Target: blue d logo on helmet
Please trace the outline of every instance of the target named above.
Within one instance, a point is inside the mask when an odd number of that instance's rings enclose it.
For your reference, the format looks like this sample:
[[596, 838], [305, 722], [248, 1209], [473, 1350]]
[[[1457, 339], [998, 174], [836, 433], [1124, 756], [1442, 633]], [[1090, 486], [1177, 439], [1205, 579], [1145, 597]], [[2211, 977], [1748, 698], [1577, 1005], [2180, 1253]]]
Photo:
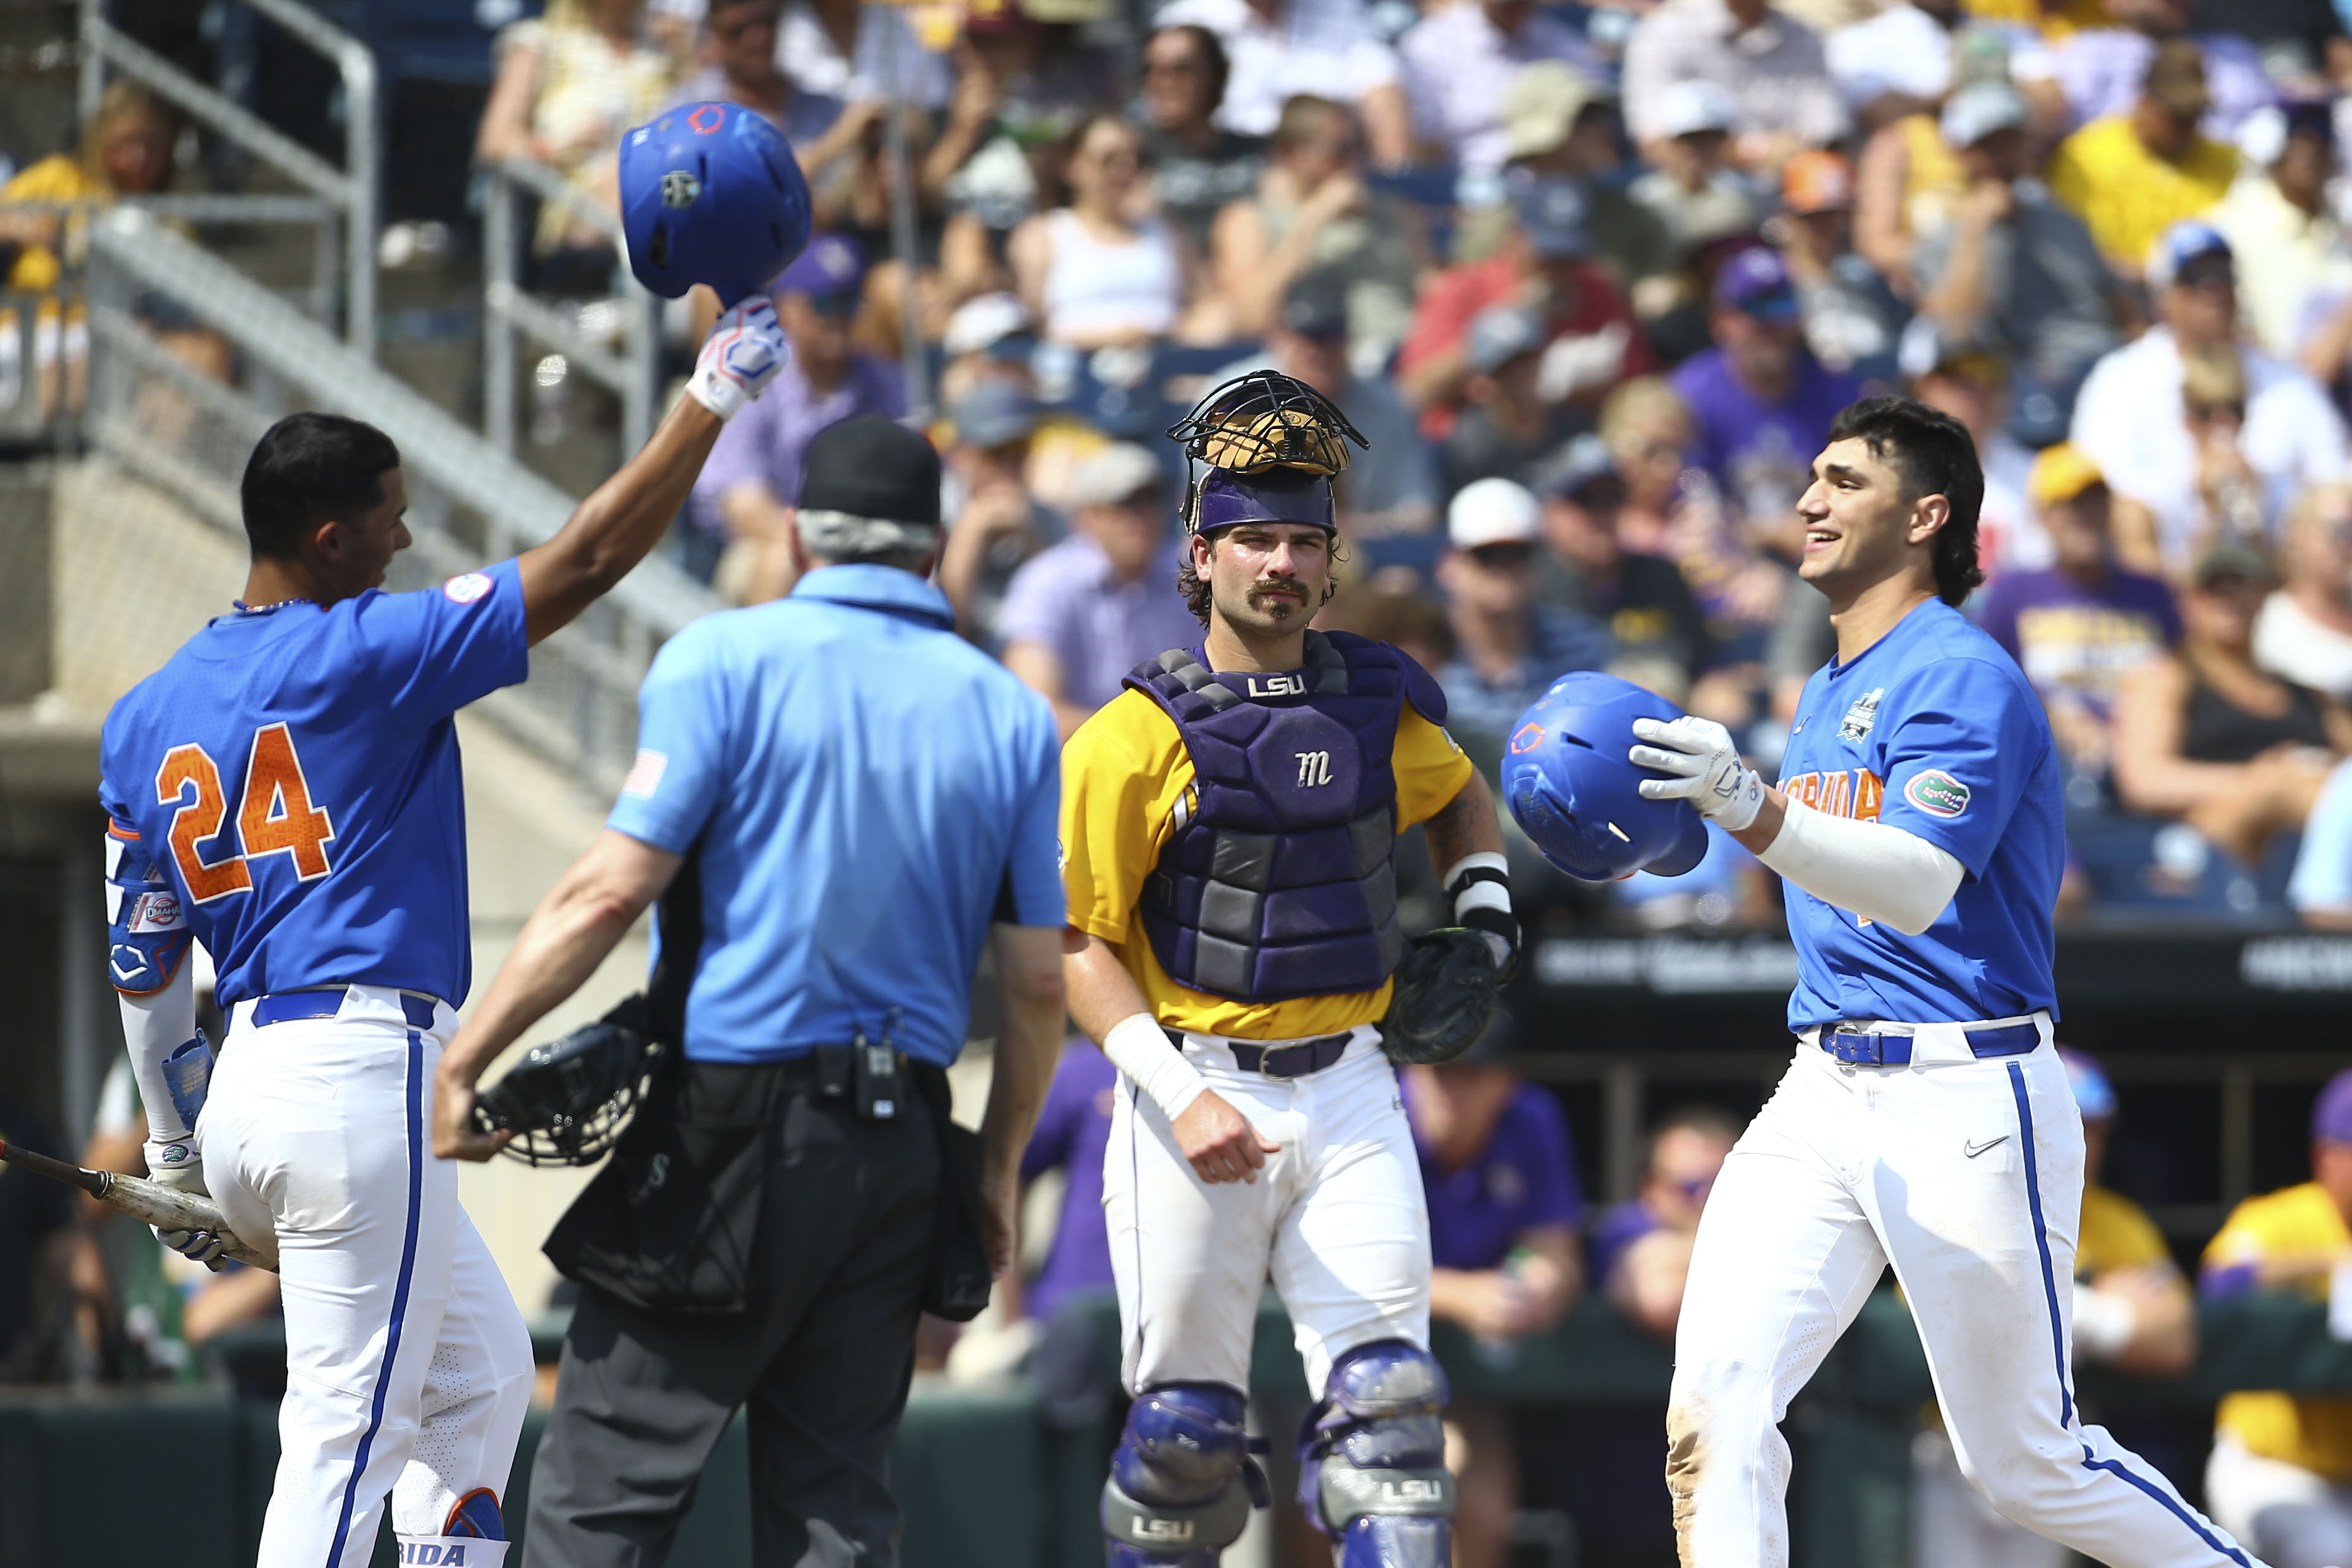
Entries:
[[1591, 882], [1618, 879], [1640, 869], [1675, 877], [1696, 868], [1708, 847], [1705, 823], [1689, 801], [1652, 801], [1640, 796], [1638, 784], [1654, 773], [1630, 762], [1633, 720], [1650, 718], [1669, 721], [1684, 716], [1675, 705], [1628, 681], [1598, 672], [1575, 672], [1559, 679], [1528, 710], [1511, 733], [1501, 766], [1502, 789], [1512, 816], [1549, 862], [1570, 875]]
[[619, 159], [619, 192], [628, 261], [635, 278], [657, 296], [677, 298], [698, 282], [710, 287], [727, 308], [760, 291], [806, 247], [811, 234], [811, 199], [803, 174], [784, 138], [761, 115], [736, 104], [707, 102], [678, 107], [624, 136]]

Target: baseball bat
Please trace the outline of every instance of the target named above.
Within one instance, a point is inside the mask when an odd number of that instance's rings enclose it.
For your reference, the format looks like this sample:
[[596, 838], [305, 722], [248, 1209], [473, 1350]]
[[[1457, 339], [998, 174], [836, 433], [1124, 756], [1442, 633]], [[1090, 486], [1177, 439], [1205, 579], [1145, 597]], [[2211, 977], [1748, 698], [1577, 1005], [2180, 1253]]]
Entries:
[[0, 1160], [71, 1186], [160, 1229], [214, 1232], [224, 1242], [223, 1255], [238, 1262], [277, 1272], [277, 1263], [245, 1244], [227, 1227], [217, 1206], [206, 1196], [169, 1187], [147, 1179], [117, 1173], [87, 1169], [0, 1141]]

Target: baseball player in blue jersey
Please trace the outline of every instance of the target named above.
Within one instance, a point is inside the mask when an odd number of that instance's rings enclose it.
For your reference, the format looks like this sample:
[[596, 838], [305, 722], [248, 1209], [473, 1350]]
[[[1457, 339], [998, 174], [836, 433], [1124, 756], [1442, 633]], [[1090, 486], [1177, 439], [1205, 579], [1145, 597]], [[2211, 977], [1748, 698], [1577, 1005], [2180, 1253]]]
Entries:
[[[279, 1466], [259, 1545], [261, 1568], [342, 1568], [369, 1560], [388, 1492], [404, 1562], [499, 1568], [507, 1547], [499, 1504], [527, 1403], [532, 1362], [525, 1327], [482, 1240], [457, 1202], [456, 1166], [429, 1156], [432, 1071], [469, 985], [469, 922], [457, 709], [528, 674], [528, 648], [572, 619], [653, 548], [684, 500], [721, 426], [781, 370], [788, 352], [764, 296], [721, 316], [681, 401], [639, 454], [584, 502], [555, 538], [519, 557], [413, 594], [379, 591], [394, 555], [408, 544], [399, 455], [388, 437], [354, 419], [299, 413], [276, 424], [255, 447], [241, 485], [253, 563], [242, 597], [113, 708], [101, 741], [112, 974], [150, 1125], [146, 1163], [158, 1180], [214, 1196], [238, 1237], [279, 1259], [289, 1359]], [[216, 1067], [197, 1028], [187, 948], [194, 939], [212, 954], [228, 1030]], [[203, 1261], [217, 1258], [216, 1237], [174, 1231], [163, 1239]]]
[[2180, 1497], [2160, 1473], [2081, 1419], [2072, 1394], [2069, 1318], [2084, 1161], [2080, 1119], [2053, 1045], [2053, 914], [2064, 854], [2057, 757], [2043, 710], [2017, 666], [1956, 609], [1975, 584], [1981, 471], [1969, 437], [1949, 417], [1902, 398], [1858, 402], [1839, 415], [1798, 510], [1806, 528], [1801, 574], [1831, 601], [1838, 655], [1806, 685], [1777, 788], [1745, 767], [1722, 726], [1696, 719], [1635, 721], [1632, 762], [1674, 776], [1643, 783], [1646, 796], [1690, 799], [1782, 876], [1800, 972], [1788, 1018], [1800, 1041], [1790, 1071], [1723, 1166], [1697, 1234], [1677, 1335], [1666, 1466], [1683, 1563], [1705, 1568], [1787, 1564], [1789, 1449], [1777, 1423], [1891, 1263], [1916, 1321], [1961, 1468], [2003, 1514], [2086, 1555], [2125, 1568], [2253, 1568], [2248, 1553]]

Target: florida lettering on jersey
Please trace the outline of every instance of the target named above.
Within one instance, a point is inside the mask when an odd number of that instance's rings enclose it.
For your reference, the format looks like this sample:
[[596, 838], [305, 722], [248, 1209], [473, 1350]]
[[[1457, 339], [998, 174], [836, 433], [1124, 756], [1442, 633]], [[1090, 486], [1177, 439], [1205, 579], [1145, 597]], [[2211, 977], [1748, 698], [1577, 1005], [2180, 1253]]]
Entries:
[[394, 986], [460, 1003], [471, 981], [462, 785], [453, 716], [457, 708], [528, 674], [528, 639], [518, 570], [512, 561], [420, 593], [369, 593], [330, 607], [299, 600], [216, 618], [115, 706], [103, 728], [101, 802], [110, 813], [110, 898], [115, 916], [113, 977], [126, 994], [160, 990], [192, 937], [213, 955], [223, 1005], [271, 992], [353, 982]]
[[1919, 606], [1853, 661], [1827, 666], [1808, 680], [1782, 763], [1780, 786], [1792, 799], [1829, 815], [1903, 828], [1953, 856], [1966, 871], [1950, 908], [1918, 937], [1870, 922], [1787, 883], [1784, 895], [1800, 970], [1789, 1013], [1792, 1031], [1837, 1021], [1975, 1022], [2055, 1007], [2052, 911], [2063, 863], [2061, 782], [2045, 712], [2021, 672], [1996, 643], [1956, 611], [1934, 600]]

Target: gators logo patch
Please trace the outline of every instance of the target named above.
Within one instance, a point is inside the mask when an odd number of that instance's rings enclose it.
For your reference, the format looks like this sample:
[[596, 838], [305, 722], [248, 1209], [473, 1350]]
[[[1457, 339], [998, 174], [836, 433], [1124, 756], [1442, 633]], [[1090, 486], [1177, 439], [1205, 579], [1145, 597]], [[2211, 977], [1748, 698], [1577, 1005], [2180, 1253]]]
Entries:
[[1545, 731], [1541, 724], [1530, 721], [1522, 725], [1510, 738], [1508, 748], [1513, 754], [1524, 754], [1536, 749], [1545, 739]]
[[1930, 816], [1941, 818], [1957, 818], [1965, 812], [1971, 797], [1969, 787], [1943, 771], [1930, 769], [1916, 773], [1905, 786], [1904, 796], [1916, 807]]

